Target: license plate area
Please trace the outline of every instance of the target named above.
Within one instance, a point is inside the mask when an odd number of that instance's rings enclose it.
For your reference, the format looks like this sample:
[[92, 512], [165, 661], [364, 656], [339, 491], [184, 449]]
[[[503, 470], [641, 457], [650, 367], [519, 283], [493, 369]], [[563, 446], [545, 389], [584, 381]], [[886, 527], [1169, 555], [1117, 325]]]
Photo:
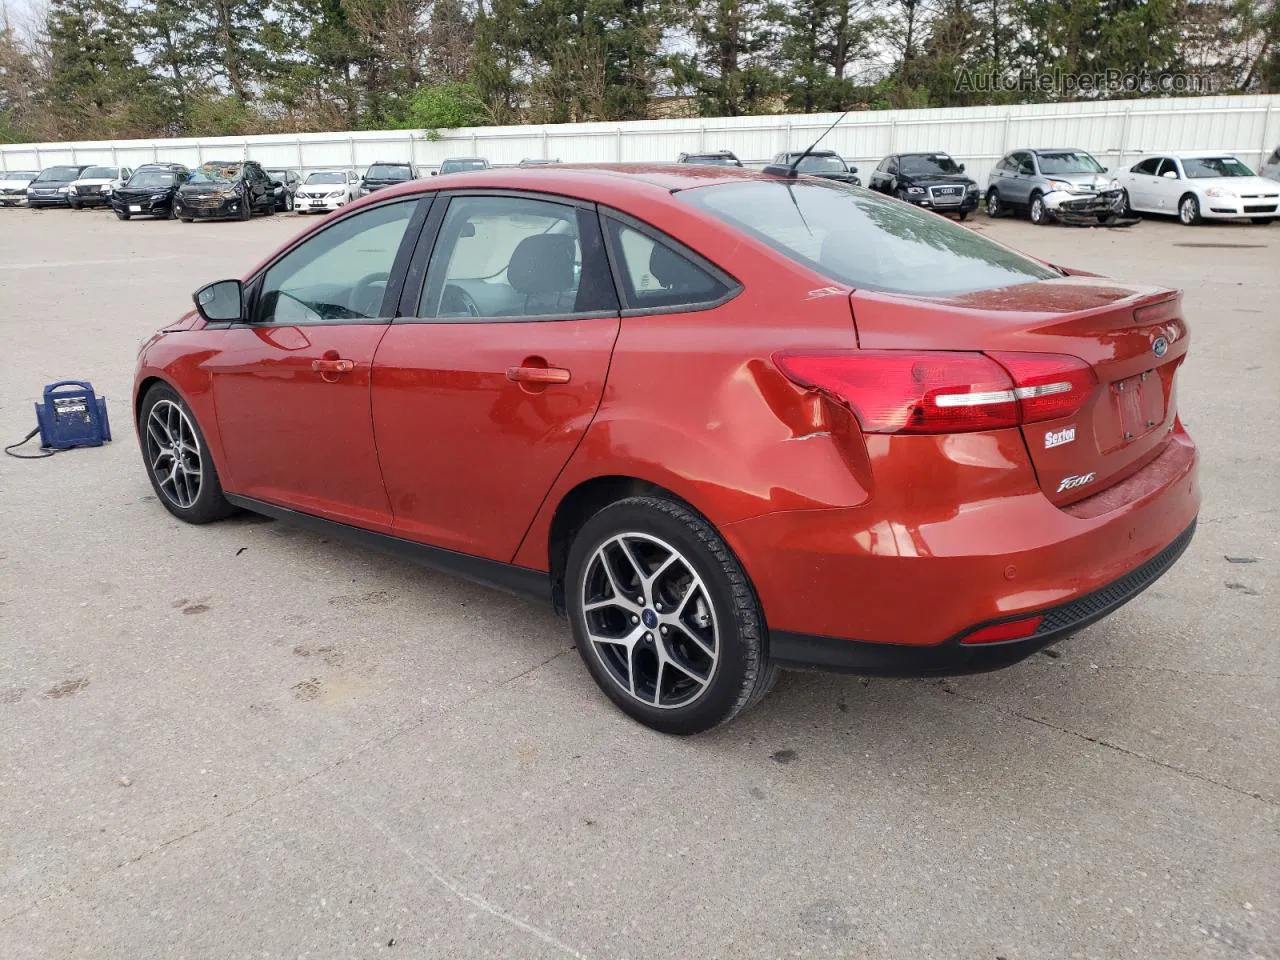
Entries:
[[1104, 452], [1110, 452], [1157, 429], [1164, 421], [1166, 413], [1166, 391], [1164, 379], [1159, 370], [1153, 369], [1111, 384], [1110, 390], [1118, 433], [1113, 442]]
[[128, 210], [132, 213], [141, 213], [142, 209], [141, 205], [130, 205]]

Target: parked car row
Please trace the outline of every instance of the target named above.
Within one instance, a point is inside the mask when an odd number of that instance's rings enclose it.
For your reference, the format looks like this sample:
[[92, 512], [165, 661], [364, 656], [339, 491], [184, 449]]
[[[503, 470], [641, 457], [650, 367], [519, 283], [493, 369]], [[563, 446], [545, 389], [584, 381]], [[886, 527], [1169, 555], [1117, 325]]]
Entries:
[[[993, 217], [1024, 213], [1036, 225], [1058, 222], [1084, 225], [1132, 223], [1143, 213], [1175, 215], [1187, 226], [1209, 219], [1248, 218], [1261, 225], [1280, 218], [1280, 146], [1255, 173], [1229, 153], [1211, 151], [1154, 153], [1113, 174], [1087, 151], [1074, 148], [1023, 148], [1008, 152], [991, 170], [985, 196], [986, 213]], [[320, 170], [305, 176], [290, 168], [263, 168], [257, 161], [208, 161], [195, 170], [174, 163], [150, 163], [137, 168], [96, 165], [56, 165], [40, 171], [10, 171], [0, 175], [0, 206], [71, 207], [111, 206], [120, 219], [141, 215], [183, 219], [250, 218], [255, 212], [331, 212], [360, 197], [422, 177], [419, 167], [408, 161], [376, 161], [361, 176], [352, 170]], [[979, 184], [946, 152], [911, 152], [886, 156], [873, 171], [867, 187], [909, 203], [963, 220], [983, 202]], [[769, 166], [859, 186], [858, 170], [832, 149], [778, 152]], [[743, 167], [742, 161], [730, 150], [679, 154], [678, 164]], [[492, 166], [484, 156], [446, 158], [431, 176], [486, 170]], [[525, 158], [520, 168], [557, 164], [559, 160]]]

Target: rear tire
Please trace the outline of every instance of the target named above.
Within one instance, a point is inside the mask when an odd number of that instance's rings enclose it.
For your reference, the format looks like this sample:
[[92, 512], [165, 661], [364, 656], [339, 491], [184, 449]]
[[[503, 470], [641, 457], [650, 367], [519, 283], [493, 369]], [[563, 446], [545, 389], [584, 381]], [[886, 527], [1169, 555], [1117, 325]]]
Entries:
[[238, 511], [224, 496], [217, 471], [200, 428], [188, 406], [168, 384], [158, 383], [150, 388], [144, 397], [137, 426], [145, 470], [157, 497], [165, 508], [177, 518], [191, 524], [203, 524], [230, 516]]
[[764, 619], [754, 591], [743, 568], [714, 527], [684, 504], [654, 496], [639, 496], [615, 502], [588, 519], [572, 541], [566, 572], [566, 602], [576, 644], [590, 675], [619, 709], [639, 722], [661, 732], [682, 736], [703, 732], [729, 720], [768, 693], [778, 671], [767, 660]]

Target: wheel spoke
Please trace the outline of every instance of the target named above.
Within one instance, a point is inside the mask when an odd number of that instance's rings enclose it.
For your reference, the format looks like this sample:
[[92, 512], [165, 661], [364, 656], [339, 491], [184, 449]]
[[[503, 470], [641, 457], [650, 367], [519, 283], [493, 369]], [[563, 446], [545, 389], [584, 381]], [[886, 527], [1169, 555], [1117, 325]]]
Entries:
[[199, 444], [193, 423], [178, 403], [162, 399], [153, 406], [147, 418], [146, 431], [147, 451], [153, 476], [162, 493], [174, 505], [184, 509], [192, 507], [198, 499], [203, 470]]
[[637, 580], [643, 588], [647, 580], [644, 573], [644, 569], [627, 544], [625, 538], [619, 537], [616, 541], [622, 553], [632, 568], [636, 576]]
[[[172, 438], [167, 435], [167, 427], [162, 422], [157, 419], [154, 410], [148, 420], [148, 432], [157, 444], [161, 446], [170, 446], [172, 443]], [[159, 435], [159, 430], [164, 430], [166, 435], [163, 437]]]

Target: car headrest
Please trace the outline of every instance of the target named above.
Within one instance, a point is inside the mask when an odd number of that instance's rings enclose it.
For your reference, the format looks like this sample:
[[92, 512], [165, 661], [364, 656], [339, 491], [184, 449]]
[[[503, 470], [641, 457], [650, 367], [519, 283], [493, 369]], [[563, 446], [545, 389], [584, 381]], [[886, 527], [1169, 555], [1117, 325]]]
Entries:
[[707, 286], [707, 278], [705, 273], [682, 256], [660, 243], [655, 243], [652, 248], [649, 260], [649, 272], [664, 288], [682, 291], [696, 291]]
[[556, 293], [571, 289], [574, 285], [575, 237], [565, 234], [539, 234], [522, 239], [513, 252], [507, 270], [507, 281], [513, 289], [524, 295]]

